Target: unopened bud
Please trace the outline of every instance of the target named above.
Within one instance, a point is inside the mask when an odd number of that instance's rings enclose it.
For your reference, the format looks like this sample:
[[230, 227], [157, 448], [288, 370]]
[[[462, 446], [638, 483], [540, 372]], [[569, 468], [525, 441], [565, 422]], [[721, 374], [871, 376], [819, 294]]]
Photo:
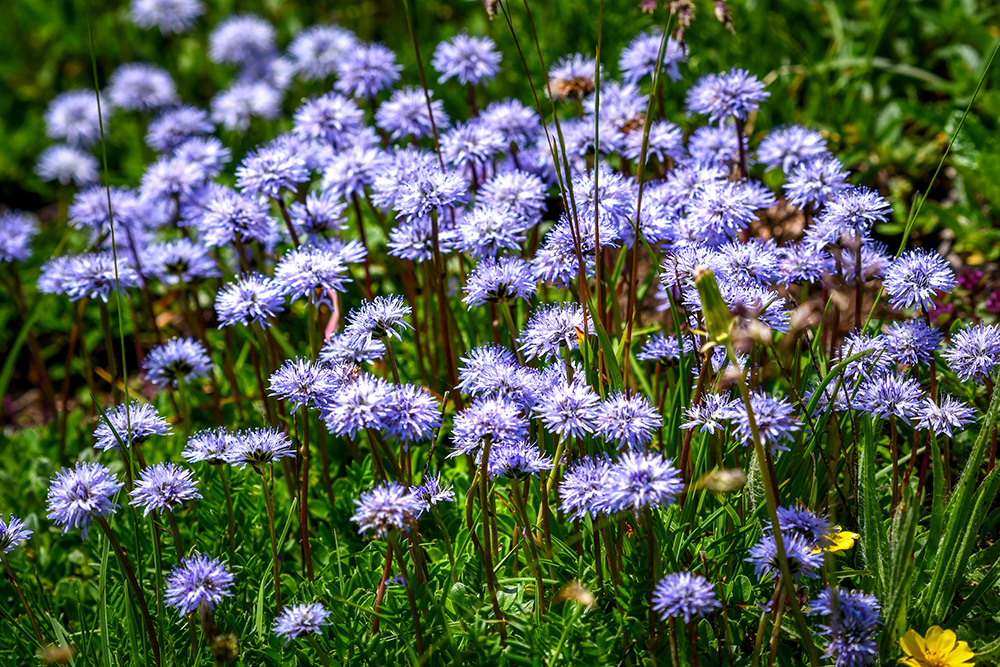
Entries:
[[697, 483], [697, 488], [703, 488], [716, 493], [728, 493], [736, 491], [742, 488], [747, 483], [747, 477], [743, 470], [737, 469], [717, 469], [703, 476]]
[[556, 595], [553, 602], [557, 604], [566, 601], [572, 601], [584, 607], [590, 607], [595, 604], [596, 599], [593, 593], [576, 580], [572, 580], [564, 585]]

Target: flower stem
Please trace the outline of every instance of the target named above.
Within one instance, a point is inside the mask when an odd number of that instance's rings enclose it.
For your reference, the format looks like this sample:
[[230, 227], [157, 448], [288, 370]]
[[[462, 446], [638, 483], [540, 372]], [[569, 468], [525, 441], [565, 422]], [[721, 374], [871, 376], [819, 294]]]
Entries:
[[0, 557], [5, 567], [9, 581], [11, 582], [21, 602], [25, 609], [32, 627], [41, 646], [45, 647], [47, 643], [32, 609], [29, 605], [21, 587], [20, 586], [13, 569], [9, 563], [4, 553], [0, 550]]
[[310, 459], [309, 436], [309, 417], [308, 408], [302, 407], [303, 439], [301, 450], [301, 477], [299, 489], [300, 493], [300, 522], [303, 559], [305, 563], [308, 578], [310, 582], [314, 580], [314, 568], [311, 553], [311, 545], [309, 535], [308, 488]]
[[263, 494], [265, 502], [271, 546], [272, 560], [272, 568], [277, 611], [280, 613], [282, 608], [280, 585], [280, 575], [279, 562], [277, 552], [277, 541], [275, 529], [274, 513], [272, 491], [265, 474], [262, 470], [258, 470], [261, 477]]
[[545, 602], [544, 587], [533, 529], [529, 521], [525, 498], [520, 489], [520, 482], [513, 479], [510, 486], [514, 497], [514, 503], [523, 522], [523, 526], [525, 539], [528, 543], [528, 551], [530, 558], [530, 564], [536, 580], [536, 608], [538, 612], [539, 623], [545, 611]]
[[222, 485], [227, 514], [227, 520], [228, 524], [227, 531], [230, 560], [232, 561], [234, 552], [235, 526], [233, 505], [230, 486], [227, 473], [223, 463], [217, 465]]
[[408, 575], [408, 570], [394, 533], [390, 531], [388, 536], [389, 548], [395, 556], [400, 573], [403, 579], [410, 608], [412, 621], [415, 635], [415, 641], [418, 658], [424, 655], [423, 637], [419, 614], [410, 578]]

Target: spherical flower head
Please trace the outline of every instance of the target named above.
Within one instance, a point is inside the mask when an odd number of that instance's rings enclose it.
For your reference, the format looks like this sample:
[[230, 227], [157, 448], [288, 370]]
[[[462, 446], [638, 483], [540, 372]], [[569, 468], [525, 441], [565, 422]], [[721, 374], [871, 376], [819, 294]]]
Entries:
[[745, 70], [734, 68], [728, 72], [720, 74], [711, 74], [701, 77], [689, 91], [686, 102], [689, 113], [706, 115], [711, 123], [720, 123], [730, 116], [743, 121], [749, 113], [757, 110], [759, 106], [769, 95], [762, 82]]
[[737, 401], [725, 395], [709, 392], [702, 396], [701, 403], [685, 408], [685, 422], [681, 425], [681, 429], [688, 429], [699, 428], [701, 432], [707, 432], [711, 434], [724, 430], [725, 424], [737, 414]]
[[273, 225], [268, 204], [258, 198], [246, 195], [228, 188], [219, 188], [212, 195], [198, 224], [205, 244], [210, 247], [225, 246], [236, 240], [266, 242], [272, 234]]
[[283, 295], [289, 296], [292, 300], [307, 299], [313, 303], [330, 303], [329, 290], [344, 291], [346, 283], [350, 281], [347, 265], [341, 259], [340, 254], [325, 246], [302, 245], [286, 253], [274, 270], [274, 282]]
[[322, 626], [328, 624], [329, 611], [319, 602], [290, 605], [284, 608], [274, 621], [273, 630], [276, 636], [287, 638], [286, 644], [293, 639], [297, 639], [312, 634], [322, 634]]
[[557, 383], [541, 396], [534, 408], [534, 412], [541, 420], [547, 431], [566, 437], [573, 436], [581, 438], [595, 430], [595, 424], [601, 418], [600, 398], [592, 388], [584, 382], [577, 380]]
[[651, 605], [663, 621], [680, 617], [686, 624], [693, 620], [703, 616], [722, 606], [715, 594], [714, 586], [702, 575], [685, 572], [678, 572], [666, 576], [654, 588]]
[[392, 402], [393, 386], [381, 379], [364, 372], [342, 383], [337, 391], [333, 393], [321, 408], [321, 415], [331, 433], [353, 438], [360, 429], [381, 429], [386, 425]]
[[357, 509], [350, 519], [359, 525], [359, 534], [372, 533], [378, 538], [383, 538], [392, 530], [408, 531], [422, 511], [422, 501], [414, 492], [395, 482], [388, 482], [365, 493], [355, 502]]
[[[68, 145], [84, 148], [91, 146], [100, 139], [100, 121], [101, 117], [98, 113], [97, 95], [91, 90], [72, 90], [61, 93], [54, 98], [46, 110], [44, 117], [46, 128], [46, 135], [52, 139], [64, 141]], [[101, 100], [106, 123], [108, 112], [107, 101]]]
[[524, 220], [518, 225], [524, 230], [541, 220], [542, 215], [546, 208], [547, 185], [540, 177], [532, 173], [516, 169], [511, 171], [500, 172], [482, 184], [477, 194], [477, 201], [509, 209], [519, 218]]
[[216, 26], [209, 37], [209, 57], [212, 62], [220, 64], [247, 65], [271, 55], [276, 51], [274, 27], [265, 20], [253, 14], [242, 14], [228, 18]]
[[[779, 447], [782, 441], [792, 439], [801, 427], [800, 421], [794, 414], [794, 408], [787, 400], [758, 391], [752, 394], [750, 398], [751, 408], [758, 432], [763, 441], [773, 448]], [[735, 418], [736, 433], [742, 442], [747, 445], [754, 443], [748, 415], [742, 403], [734, 403], [731, 416]]]
[[[645, 77], [654, 75], [659, 55], [660, 46], [663, 38], [663, 31], [653, 31], [636, 36], [622, 51], [619, 60], [619, 68], [626, 83], [637, 83]], [[668, 36], [662, 63], [662, 69], [674, 82], [682, 79], [678, 64], [687, 60], [687, 46]]]
[[166, 285], [172, 285], [196, 283], [208, 278], [221, 276], [221, 272], [205, 246], [185, 238], [180, 238], [149, 246], [143, 264], [148, 275], [156, 278]]
[[450, 210], [468, 201], [469, 183], [458, 170], [443, 170], [435, 166], [417, 169], [397, 192], [393, 202], [393, 209], [405, 220], [412, 220], [416, 218], [429, 218], [435, 210], [439, 213]]
[[339, 199], [350, 200], [355, 197], [365, 197], [366, 188], [372, 184], [376, 176], [383, 168], [387, 160], [386, 153], [379, 148], [366, 146], [359, 143], [334, 154], [326, 164], [321, 187], [324, 192], [328, 192]]
[[886, 327], [882, 333], [890, 355], [895, 362], [909, 365], [913, 365], [930, 362], [943, 337], [941, 330], [928, 324], [923, 320], [918, 319], [905, 322], [895, 322]]
[[76, 528], [81, 528], [82, 538], [86, 539], [89, 526], [95, 517], [109, 518], [119, 506], [113, 500], [113, 496], [123, 487], [108, 468], [96, 463], [79, 463], [72, 469], [61, 469], [51, 481], [47, 496], [48, 512], [47, 517], [63, 529], [63, 535]]
[[[823, 565], [823, 551], [814, 549], [814, 545], [800, 535], [783, 533], [782, 536], [785, 553], [793, 580], [798, 581], [801, 577], [814, 578], [818, 577], [817, 569]], [[752, 563], [757, 577], [762, 579], [770, 575], [778, 576], [779, 570], [778, 551], [773, 533], [765, 533], [756, 545], [750, 549], [747, 562]]]
[[294, 117], [293, 134], [301, 139], [329, 145], [333, 150], [341, 150], [350, 146], [354, 138], [361, 130], [364, 124], [364, 114], [353, 100], [337, 93], [331, 92], [319, 97], [308, 99], [296, 110]]
[[820, 283], [824, 275], [834, 273], [836, 265], [832, 255], [825, 250], [816, 248], [804, 243], [798, 243], [780, 248], [780, 276], [778, 282], [785, 287], [800, 283], [815, 284]]
[[336, 62], [337, 80], [334, 87], [338, 92], [360, 99], [367, 99], [376, 97], [380, 91], [391, 86], [399, 79], [401, 68], [396, 62], [395, 54], [382, 44], [372, 43], [354, 47]]
[[[818, 546], [826, 543], [827, 538], [833, 531], [833, 527], [825, 516], [819, 516], [805, 508], [796, 506], [797, 507], [781, 507], [777, 508], [778, 523], [783, 535], [794, 534], [799, 535], [809, 543]], [[771, 524], [766, 523], [768, 530]]]
[[701, 186], [688, 205], [688, 222], [696, 237], [707, 240], [712, 245], [720, 245], [726, 241], [734, 238], [746, 229], [757, 219], [756, 208], [747, 197], [747, 192], [743, 183], [728, 181], [711, 181]]
[[[526, 238], [522, 231], [521, 221], [517, 212], [505, 206], [482, 202], [457, 220], [454, 229], [442, 239], [448, 247], [456, 251], [469, 253], [478, 259], [493, 258], [503, 251], [519, 251]], [[525, 268], [528, 272], [533, 294], [535, 281], [533, 272], [526, 264]], [[505, 260], [494, 260], [494, 265]], [[471, 285], [467, 280], [466, 289]]]
[[824, 622], [819, 625], [820, 634], [826, 639], [825, 658], [834, 658], [836, 667], [860, 667], [877, 663], [878, 653], [878, 630], [881, 623], [879, 616], [880, 606], [876, 597], [862, 592], [827, 586], [810, 604], [810, 614], [825, 616]]
[[693, 351], [693, 344], [686, 336], [682, 341], [674, 336], [668, 336], [662, 333], [657, 333], [650, 336], [645, 340], [641, 349], [636, 356], [639, 361], [655, 361], [662, 364], [681, 359], [682, 353]]
[[517, 365], [516, 358], [513, 351], [506, 347], [496, 344], [485, 344], [472, 349], [465, 356], [460, 358], [459, 381], [458, 388], [469, 394], [478, 394], [488, 390], [491, 386], [484, 376], [491, 369], [499, 366], [512, 367]]
[[925, 394], [918, 380], [896, 371], [879, 376], [865, 379], [861, 384], [857, 393], [856, 408], [866, 411], [878, 418], [883, 419], [894, 417], [907, 423], [919, 414]]
[[372, 363], [382, 358], [386, 352], [385, 344], [377, 339], [372, 339], [362, 342], [352, 336], [342, 333], [332, 334], [320, 350], [320, 357], [323, 362], [332, 366], [347, 363], [355, 366], [365, 363]]
[[441, 422], [441, 404], [426, 388], [414, 385], [404, 384], [393, 387], [387, 404], [383, 427], [387, 434], [404, 443], [410, 443], [428, 439]]
[[890, 304], [897, 308], [921, 308], [926, 310], [934, 305], [934, 297], [941, 292], [951, 292], [956, 282], [955, 273], [946, 260], [935, 251], [916, 250], [908, 250], [892, 262], [886, 271], [883, 286], [889, 297]]
[[612, 463], [606, 458], [591, 459], [585, 457], [568, 467], [559, 486], [560, 509], [575, 521], [589, 515], [594, 518], [606, 507], [603, 501], [612, 471]]
[[34, 532], [28, 529], [23, 521], [11, 514], [9, 521], [5, 523], [0, 514], [0, 553], [6, 554], [25, 543]]
[[35, 218], [23, 212], [7, 210], [0, 212], [0, 263], [17, 261], [24, 262], [31, 256], [31, 244], [38, 231], [38, 224]]
[[412, 310], [405, 302], [404, 298], [399, 295], [392, 295], [388, 297], [378, 296], [371, 301], [363, 300], [361, 306], [351, 311], [344, 332], [357, 339], [364, 341], [375, 338], [384, 342], [389, 338], [402, 340], [401, 331], [413, 328], [407, 320]]
[[119, 66], [108, 80], [107, 97], [115, 107], [126, 110], [148, 111], [178, 102], [175, 82], [164, 69], [145, 63], [129, 63]]
[[544, 454], [535, 443], [525, 440], [501, 442], [491, 447], [487, 467], [487, 474], [489, 478], [505, 477], [515, 480], [522, 480], [553, 468], [553, 460]]
[[189, 437], [182, 454], [183, 458], [191, 463], [200, 462], [206, 462], [216, 465], [231, 460], [233, 450], [238, 442], [236, 436], [223, 427], [219, 427], [215, 429], [202, 430], [194, 433]]
[[282, 458], [293, 458], [297, 455], [289, 437], [275, 428], [257, 428], [240, 431], [234, 435], [235, 443], [230, 451], [229, 462], [243, 469], [249, 464], [258, 471], [262, 471], [264, 466], [269, 465]]
[[265, 326], [270, 326], [270, 318], [284, 310], [284, 296], [279, 286], [271, 279], [257, 273], [249, 273], [239, 276], [236, 282], [225, 285], [219, 292], [216, 298], [216, 310], [220, 323], [220, 327], [232, 326], [238, 323], [248, 325], [255, 323]]
[[153, 435], [168, 435], [171, 431], [168, 422], [161, 416], [153, 405], [135, 400], [128, 404], [119, 405], [99, 418], [99, 422], [94, 432], [95, 442], [94, 447], [99, 450], [118, 449], [122, 442], [126, 447], [141, 443]]
[[188, 140], [192, 138], [209, 134], [214, 130], [214, 126], [210, 121], [206, 110], [191, 106], [179, 106], [163, 112], [149, 124], [146, 136], [146, 142], [153, 149], [160, 152], [171, 153]]
[[590, 335], [594, 335], [594, 324], [588, 313], [586, 317], [581, 306], [576, 303], [558, 303], [543, 306], [536, 310], [529, 319], [518, 338], [521, 348], [529, 360], [538, 357], [545, 359], [557, 359], [564, 348], [570, 350], [579, 349], [579, 337], [586, 330]]
[[232, 596], [231, 588], [235, 580], [224, 563], [203, 554], [193, 554], [180, 562], [170, 573], [167, 578], [164, 599], [167, 605], [177, 609], [181, 617], [196, 612], [202, 604], [213, 610], [224, 597]]
[[440, 474], [425, 477], [420, 485], [412, 489], [412, 493], [420, 502], [422, 506], [422, 511], [426, 510], [442, 502], [451, 502], [455, 500], [454, 485], [448, 485], [443, 482]]
[[806, 230], [805, 241], [817, 247], [821, 247], [846, 240], [855, 242], [859, 239], [866, 240], [874, 224], [886, 221], [891, 211], [891, 206], [880, 194], [866, 187], [847, 187], [832, 194], [814, 225]]
[[[837, 195], [848, 188], [847, 178], [849, 174], [838, 159], [831, 155], [823, 153], [815, 157], [794, 163], [783, 185], [786, 197], [791, 204], [801, 208], [812, 207], [816, 209], [823, 206]], [[838, 217], [831, 217], [830, 221], [835, 222]], [[838, 229], [839, 225], [833, 225], [833, 229]]]
[[448, 456], [451, 457], [478, 452], [485, 444], [488, 439], [493, 443], [518, 441], [528, 436], [528, 423], [520, 405], [504, 397], [477, 398], [463, 411], [455, 415], [453, 422], [452, 438], [455, 448]]
[[439, 132], [451, 123], [441, 100], [431, 100], [431, 110], [434, 122], [432, 126], [424, 91], [418, 88], [409, 87], [393, 91], [389, 100], [381, 104], [376, 112], [375, 117], [377, 127], [388, 133], [392, 141], [412, 137], [417, 140], [432, 134], [435, 125]]
[[285, 189], [294, 191], [298, 184], [308, 181], [310, 174], [304, 160], [284, 145], [277, 143], [264, 146], [248, 154], [236, 171], [237, 187], [246, 194], [267, 197], [278, 198]]
[[966, 641], [958, 641], [954, 631], [936, 626], [932, 626], [926, 631], [926, 636], [922, 636], [913, 629], [909, 630], [898, 640], [905, 656], [899, 659], [899, 664], [909, 667], [972, 667], [975, 655]]
[[72, 146], [59, 144], [45, 149], [39, 156], [36, 166], [36, 173], [42, 180], [58, 182], [63, 185], [73, 185], [81, 187], [96, 183], [98, 179], [98, 162], [92, 155]]
[[490, 162], [494, 156], [506, 149], [508, 145], [501, 134], [481, 120], [473, 120], [468, 122], [457, 124], [441, 137], [441, 152], [446, 163], [452, 166], [465, 169], [469, 173], [475, 174], [475, 168], [480, 167]]
[[924, 399], [917, 413], [918, 421], [916, 428], [932, 430], [937, 436], [946, 435], [953, 438], [953, 429], [959, 429], [976, 421], [976, 410], [966, 403], [948, 394], [942, 394], [936, 403], [929, 397]]
[[575, 53], [570, 55], [562, 57], [553, 64], [549, 72], [549, 84], [553, 96], [557, 98], [582, 100], [595, 90], [595, 83], [596, 63], [594, 58], [579, 53]]
[[637, 516], [644, 510], [652, 510], [673, 504], [684, 488], [684, 483], [678, 470], [672, 464], [672, 460], [664, 458], [660, 453], [652, 452], [628, 451], [624, 453], [619, 461], [612, 465], [604, 493], [597, 503], [597, 510], [610, 514], [627, 511], [631, 511]]
[[[197, 136], [185, 139], [174, 151], [174, 156], [180, 160], [186, 160], [201, 169], [205, 179], [215, 178], [231, 159], [231, 152], [217, 137]], [[217, 191], [213, 188], [223, 188], [220, 184], [212, 182], [207, 184], [191, 193], [185, 198], [181, 198], [182, 214], [182, 219], [191, 217], [190, 212], [186, 208], [199, 199], [205, 200], [208, 194]]]
[[347, 221], [344, 214], [348, 204], [327, 192], [314, 192], [307, 194], [305, 203], [293, 202], [289, 208], [290, 213], [293, 223], [299, 231], [314, 235], [318, 235], [324, 232], [336, 232], [344, 229]]
[[300, 357], [284, 361], [281, 367], [269, 377], [269, 394], [283, 400], [291, 401], [293, 415], [300, 406], [315, 406], [327, 400], [332, 392], [339, 388], [339, 383], [330, 367], [308, 358]]
[[630, 396], [620, 392], [614, 392], [605, 401], [600, 404], [596, 421], [596, 430], [605, 440], [617, 443], [619, 447], [638, 448], [648, 444], [652, 441], [654, 432], [662, 426], [662, 417], [649, 399], [643, 395], [637, 393]]
[[180, 34], [190, 31], [204, 11], [204, 5], [198, 0], [132, 0], [130, 4], [130, 12], [133, 23], [138, 27], [147, 29], [155, 27], [159, 28], [162, 34]]
[[497, 51], [496, 44], [488, 37], [473, 37], [466, 34], [459, 34], [451, 39], [439, 43], [432, 58], [432, 65], [439, 73], [438, 83], [444, 83], [454, 77], [462, 85], [471, 84], [476, 85], [493, 79], [500, 70], [501, 54]]
[[517, 298], [530, 300], [537, 288], [536, 280], [527, 262], [519, 257], [503, 257], [496, 259], [487, 257], [481, 260], [469, 276], [464, 287], [466, 294], [463, 300], [470, 308], [488, 302], [494, 303], [507, 302]]
[[989, 379], [996, 367], [1000, 365], [1000, 325], [992, 324], [976, 324], [960, 330], [953, 336], [951, 344], [943, 354], [950, 367], [962, 382], [974, 381], [980, 383]]
[[130, 504], [144, 508], [144, 517], [155, 510], [163, 512], [172, 512], [174, 508], [190, 500], [203, 497], [197, 492], [197, 485], [190, 470], [171, 463], [158, 463], [143, 469], [130, 494]]
[[202, 343], [192, 338], [174, 338], [161, 345], [154, 347], [143, 360], [143, 369], [149, 382], [158, 387], [170, 386], [176, 389], [181, 382], [187, 382], [197, 378], [206, 378], [212, 370], [212, 361]]
[[107, 303], [110, 294], [117, 286], [123, 291], [138, 284], [138, 275], [125, 258], [118, 260], [117, 266], [110, 250], [97, 253], [90, 253], [81, 255], [56, 257], [48, 261], [42, 266], [41, 275], [38, 281], [38, 290], [43, 293], [66, 294], [73, 302], [85, 298], [98, 298]]
[[231, 132], [244, 132], [250, 127], [251, 118], [260, 118], [266, 120], [274, 120], [280, 116], [283, 93], [265, 81], [249, 81], [237, 80], [228, 88], [218, 93], [211, 101], [211, 120]]
[[776, 127], [761, 141], [757, 153], [757, 160], [769, 170], [780, 168], [787, 176], [799, 165], [819, 158], [827, 153], [826, 141], [818, 131], [798, 125]]
[[357, 38], [352, 32], [340, 26], [332, 24], [328, 25], [318, 25], [307, 28], [298, 34], [289, 46], [288, 52], [299, 75], [305, 80], [320, 81], [334, 73], [338, 61], [348, 56], [357, 46]]

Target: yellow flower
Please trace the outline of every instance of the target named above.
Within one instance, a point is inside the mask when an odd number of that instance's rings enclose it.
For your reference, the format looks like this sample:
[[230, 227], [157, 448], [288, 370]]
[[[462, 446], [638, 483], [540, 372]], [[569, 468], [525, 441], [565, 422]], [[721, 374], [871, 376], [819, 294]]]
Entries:
[[955, 633], [951, 630], [946, 630], [938, 626], [932, 626], [927, 630], [926, 637], [922, 637], [914, 630], [908, 630], [904, 636], [900, 638], [900, 646], [907, 657], [899, 658], [899, 663], [911, 667], [970, 667], [973, 663], [974, 654], [966, 641], [958, 641]]
[[838, 525], [834, 530], [836, 531], [826, 536], [825, 539], [826, 544], [821, 547], [817, 546], [812, 552], [817, 553], [824, 551], [835, 553], [845, 551], [854, 547], [856, 540], [860, 539], [860, 535], [850, 531], [842, 531]]

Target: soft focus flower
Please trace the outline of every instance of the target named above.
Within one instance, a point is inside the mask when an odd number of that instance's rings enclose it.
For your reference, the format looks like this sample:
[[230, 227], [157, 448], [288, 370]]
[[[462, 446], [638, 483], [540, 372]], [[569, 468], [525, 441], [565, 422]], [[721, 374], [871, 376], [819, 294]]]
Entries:
[[899, 659], [899, 663], [908, 667], [972, 667], [975, 655], [966, 641], [958, 641], [954, 631], [934, 625], [927, 630], [925, 637], [910, 629], [898, 640], [905, 656]]
[[22, 544], [34, 533], [27, 528], [22, 520], [11, 514], [9, 521], [5, 523], [0, 514], [0, 553], [9, 553]]
[[181, 382], [186, 382], [196, 378], [206, 378], [212, 370], [212, 362], [204, 346], [201, 342], [191, 338], [174, 338], [161, 345], [154, 347], [143, 360], [143, 367], [148, 381], [159, 387], [170, 386], [177, 388]]
[[178, 610], [181, 616], [196, 612], [201, 604], [205, 604], [210, 609], [214, 609], [224, 597], [234, 595], [230, 590], [234, 582], [234, 577], [222, 562], [202, 554], [194, 554], [181, 561], [167, 577], [164, 598], [166, 604]]
[[320, 634], [322, 630], [322, 626], [326, 625], [330, 612], [319, 602], [292, 605], [284, 608], [274, 621], [273, 630], [276, 636], [285, 637], [288, 641], [306, 636], [311, 633]]
[[438, 82], [443, 83], [455, 77], [461, 85], [478, 84], [494, 78], [499, 71], [500, 55], [493, 40], [488, 37], [473, 37], [462, 33], [449, 40], [440, 43], [435, 50], [432, 60], [432, 65], [440, 74]]
[[127, 447], [144, 442], [151, 435], [166, 435], [171, 432], [168, 422], [161, 416], [153, 405], [135, 400], [128, 404], [122, 404], [100, 416], [98, 425], [94, 432], [95, 441], [94, 448], [101, 450], [109, 449], [117, 450], [122, 442]]
[[99, 165], [97, 159], [80, 149], [67, 145], [55, 145], [46, 149], [39, 155], [36, 167], [36, 174], [45, 181], [56, 181], [63, 185], [87, 186], [97, 182]]
[[106, 95], [112, 104], [120, 109], [129, 110], [148, 111], [175, 103], [177, 99], [176, 84], [166, 71], [158, 67], [145, 63], [130, 63], [119, 66], [109, 79]]
[[38, 231], [38, 224], [33, 217], [19, 211], [1, 211], [0, 216], [0, 262], [25, 261], [31, 256], [31, 244]]
[[204, 12], [204, 5], [198, 0], [131, 0], [130, 9], [132, 20], [138, 27], [145, 28], [158, 27], [163, 34], [188, 32]]
[[654, 588], [652, 599], [652, 606], [662, 620], [680, 617], [686, 624], [709, 613], [722, 605], [716, 597], [714, 587], [706, 578], [701, 575], [688, 572], [679, 572], [665, 576]]
[[859, 667], [877, 663], [877, 634], [880, 623], [879, 612], [880, 606], [875, 596], [833, 587], [828, 587], [821, 592], [816, 599], [811, 602], [811, 614], [825, 616], [824, 623], [820, 624], [819, 629], [827, 644], [824, 654], [826, 658], [834, 657], [836, 667]]

